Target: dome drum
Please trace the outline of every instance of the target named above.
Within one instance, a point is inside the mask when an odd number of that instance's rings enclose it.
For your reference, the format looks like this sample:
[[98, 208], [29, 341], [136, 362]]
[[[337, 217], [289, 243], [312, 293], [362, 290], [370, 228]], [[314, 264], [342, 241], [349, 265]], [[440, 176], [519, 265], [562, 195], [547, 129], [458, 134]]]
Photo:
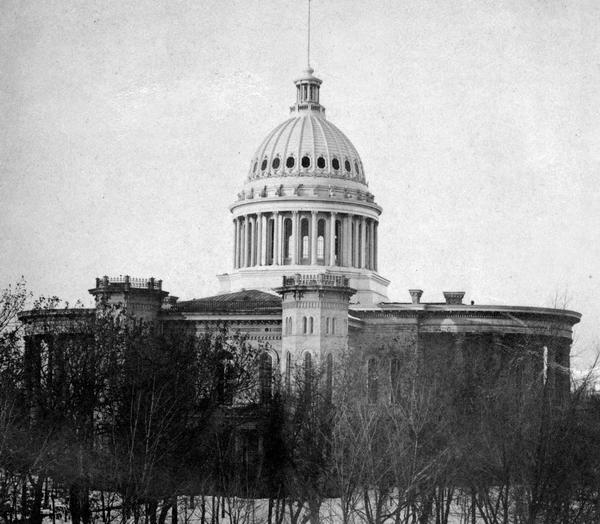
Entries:
[[262, 142], [251, 160], [249, 173], [235, 203], [230, 206], [233, 217], [234, 242], [233, 251], [234, 271], [221, 276], [222, 291], [250, 288], [270, 290], [278, 286], [284, 272], [317, 273], [329, 270], [348, 275], [362, 303], [376, 303], [386, 299], [386, 289], [389, 282], [377, 273], [378, 219], [382, 211], [368, 188], [361, 159], [355, 147], [342, 132], [325, 118], [325, 112], [319, 101], [321, 80], [313, 76], [310, 68], [296, 81], [297, 97], [291, 117], [273, 129]]

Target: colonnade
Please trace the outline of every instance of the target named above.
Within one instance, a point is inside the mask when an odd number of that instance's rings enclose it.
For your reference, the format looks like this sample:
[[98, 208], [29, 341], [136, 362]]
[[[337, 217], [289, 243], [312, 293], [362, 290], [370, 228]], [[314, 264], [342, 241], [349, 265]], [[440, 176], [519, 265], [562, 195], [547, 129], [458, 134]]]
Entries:
[[277, 211], [265, 213], [255, 213], [239, 216], [234, 219], [234, 265], [235, 269], [258, 266], [287, 265], [323, 265], [361, 268], [377, 270], [377, 235], [378, 222], [374, 219], [359, 215], [332, 212]]

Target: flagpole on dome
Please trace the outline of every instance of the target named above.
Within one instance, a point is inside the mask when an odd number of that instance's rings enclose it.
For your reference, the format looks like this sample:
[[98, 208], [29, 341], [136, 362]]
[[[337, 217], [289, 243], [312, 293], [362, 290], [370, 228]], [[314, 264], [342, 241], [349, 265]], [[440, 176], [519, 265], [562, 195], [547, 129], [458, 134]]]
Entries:
[[311, 17], [311, 0], [308, 0], [308, 17], [307, 30], [308, 28], [307, 35], [307, 70], [311, 70], [310, 59], [310, 49]]

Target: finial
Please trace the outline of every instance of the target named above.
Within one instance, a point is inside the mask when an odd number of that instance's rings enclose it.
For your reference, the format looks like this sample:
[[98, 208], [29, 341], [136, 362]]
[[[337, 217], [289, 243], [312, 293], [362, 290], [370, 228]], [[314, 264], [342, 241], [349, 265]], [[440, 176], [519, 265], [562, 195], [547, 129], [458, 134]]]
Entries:
[[311, 10], [310, 8], [311, 4], [311, 0], [308, 0], [308, 23], [307, 28], [308, 26], [307, 43], [307, 70], [311, 70], [310, 61], [310, 32]]

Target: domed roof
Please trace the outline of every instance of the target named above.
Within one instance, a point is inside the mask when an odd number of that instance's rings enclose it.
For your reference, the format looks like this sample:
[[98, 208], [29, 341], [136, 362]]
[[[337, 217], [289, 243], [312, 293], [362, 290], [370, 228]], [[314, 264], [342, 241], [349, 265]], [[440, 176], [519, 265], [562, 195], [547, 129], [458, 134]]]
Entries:
[[356, 149], [342, 131], [325, 119], [325, 111], [318, 100], [321, 81], [312, 75], [312, 70], [308, 69], [301, 78], [295, 81], [298, 89], [297, 102], [291, 109], [293, 116], [279, 125], [267, 135], [260, 145], [252, 159], [248, 176], [248, 182], [267, 177], [298, 176], [311, 176], [349, 179], [366, 185], [362, 162]]

